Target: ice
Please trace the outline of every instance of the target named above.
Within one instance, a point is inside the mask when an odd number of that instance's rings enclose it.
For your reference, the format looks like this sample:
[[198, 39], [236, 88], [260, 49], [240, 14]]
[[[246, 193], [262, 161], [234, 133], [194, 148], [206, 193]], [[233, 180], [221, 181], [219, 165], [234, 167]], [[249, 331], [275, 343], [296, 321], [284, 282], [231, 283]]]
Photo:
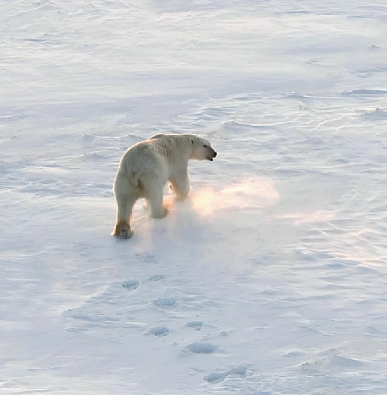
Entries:
[[[99, 0], [95, 2], [46, 0], [0, 2], [1, 81], [0, 88], [0, 394], [18, 393], [172, 395], [221, 394], [299, 394], [386, 394], [387, 299], [386, 295], [387, 219], [386, 188], [387, 65], [386, 38], [387, 6], [384, 1], [344, 0], [311, 1], [193, 0]], [[176, 201], [169, 189], [164, 192], [169, 214], [164, 220], [150, 220], [141, 200], [135, 207], [132, 224], [134, 235], [129, 241], [112, 238], [116, 207], [111, 187], [122, 155], [130, 145], [157, 133], [196, 133], [210, 140], [219, 155], [213, 162], [190, 162], [191, 193], [186, 201]]]

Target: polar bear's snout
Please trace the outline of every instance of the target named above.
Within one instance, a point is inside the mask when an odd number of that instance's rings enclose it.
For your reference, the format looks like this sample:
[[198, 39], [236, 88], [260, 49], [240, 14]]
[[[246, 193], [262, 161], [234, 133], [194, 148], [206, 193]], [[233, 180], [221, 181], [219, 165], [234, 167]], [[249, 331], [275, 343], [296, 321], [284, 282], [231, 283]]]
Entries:
[[213, 161], [213, 159], [217, 156], [217, 152], [214, 149], [210, 148], [210, 152], [207, 156], [207, 158], [209, 161]]

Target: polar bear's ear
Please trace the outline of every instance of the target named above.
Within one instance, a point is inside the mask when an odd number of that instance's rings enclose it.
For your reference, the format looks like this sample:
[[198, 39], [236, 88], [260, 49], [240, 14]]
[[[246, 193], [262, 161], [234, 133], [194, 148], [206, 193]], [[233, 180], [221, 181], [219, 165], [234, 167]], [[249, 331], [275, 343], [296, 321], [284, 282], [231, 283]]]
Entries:
[[192, 146], [194, 143], [194, 139], [193, 138], [190, 139], [191, 141]]

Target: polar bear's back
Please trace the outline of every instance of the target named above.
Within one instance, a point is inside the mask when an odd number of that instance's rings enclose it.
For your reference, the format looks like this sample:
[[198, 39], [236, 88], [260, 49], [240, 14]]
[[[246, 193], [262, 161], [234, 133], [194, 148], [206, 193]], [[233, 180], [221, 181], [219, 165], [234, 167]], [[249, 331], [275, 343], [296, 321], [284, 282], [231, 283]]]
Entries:
[[160, 169], [165, 161], [164, 156], [159, 148], [155, 145], [151, 144], [147, 141], [143, 141], [134, 145], [128, 149], [121, 160], [120, 169], [124, 172], [128, 174], [134, 172], [139, 175], [142, 173], [148, 173], [153, 169]]
[[146, 140], [135, 144], [131, 147], [128, 150], [124, 155], [121, 162], [123, 170], [140, 172], [148, 167], [159, 167], [164, 165], [168, 165], [176, 161], [181, 161], [182, 157], [188, 160], [189, 156], [187, 149], [190, 145], [188, 135], [158, 134]]

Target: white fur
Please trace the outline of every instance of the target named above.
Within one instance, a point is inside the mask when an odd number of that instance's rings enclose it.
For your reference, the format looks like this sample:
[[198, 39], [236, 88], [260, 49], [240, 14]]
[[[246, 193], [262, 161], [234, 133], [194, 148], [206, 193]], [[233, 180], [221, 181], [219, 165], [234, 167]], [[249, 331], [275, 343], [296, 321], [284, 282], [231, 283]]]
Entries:
[[163, 207], [163, 189], [168, 180], [178, 199], [186, 197], [190, 189], [187, 167], [189, 159], [206, 160], [212, 160], [217, 155], [208, 141], [192, 134], [157, 134], [146, 140], [135, 144], [127, 150], [121, 160], [113, 188], [118, 208], [115, 228], [113, 234], [122, 238], [130, 238], [132, 234], [129, 222], [133, 206], [137, 199], [145, 197], [152, 218], [162, 218], [167, 214], [167, 210]]

